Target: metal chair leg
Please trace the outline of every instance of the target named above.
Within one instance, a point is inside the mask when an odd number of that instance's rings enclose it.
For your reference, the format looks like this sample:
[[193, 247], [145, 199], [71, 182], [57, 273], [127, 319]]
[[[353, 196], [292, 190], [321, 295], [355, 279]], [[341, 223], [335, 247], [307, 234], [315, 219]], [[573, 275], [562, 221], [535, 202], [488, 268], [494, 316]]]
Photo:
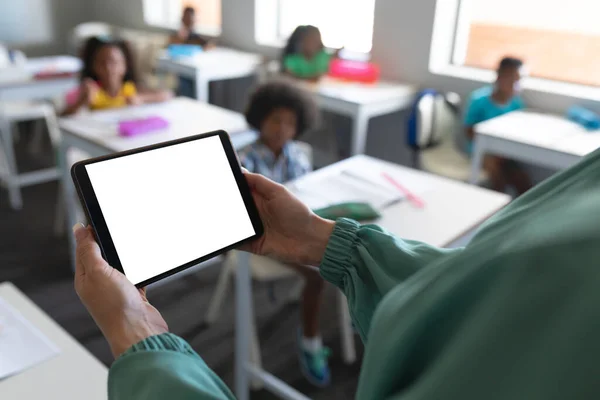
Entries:
[[1, 137], [0, 144], [2, 146], [7, 169], [8, 172], [6, 178], [9, 194], [9, 200], [12, 208], [18, 210], [22, 208], [22, 196], [20, 187], [14, 150], [13, 134], [10, 123], [7, 121], [3, 120], [0, 129], [0, 133]]

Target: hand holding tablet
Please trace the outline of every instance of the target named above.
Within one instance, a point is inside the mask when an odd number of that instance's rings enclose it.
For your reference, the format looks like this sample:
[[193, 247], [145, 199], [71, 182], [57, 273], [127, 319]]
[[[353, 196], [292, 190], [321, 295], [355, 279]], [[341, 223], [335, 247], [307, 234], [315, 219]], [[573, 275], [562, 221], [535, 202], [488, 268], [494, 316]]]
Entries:
[[205, 134], [76, 163], [72, 169], [72, 176], [87, 217], [95, 232], [104, 257], [111, 266], [123, 272], [132, 283], [139, 287], [155, 282], [260, 237], [264, 230], [249, 188], [227, 134], [223, 131]]

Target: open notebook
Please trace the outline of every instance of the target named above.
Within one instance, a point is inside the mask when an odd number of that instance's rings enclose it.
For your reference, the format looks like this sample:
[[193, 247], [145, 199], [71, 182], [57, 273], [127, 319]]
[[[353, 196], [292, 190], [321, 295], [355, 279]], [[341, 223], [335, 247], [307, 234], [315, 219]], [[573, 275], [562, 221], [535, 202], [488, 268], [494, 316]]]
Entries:
[[313, 210], [345, 202], [361, 202], [368, 203], [377, 210], [382, 210], [405, 199], [406, 195], [394, 187], [380, 174], [384, 171], [417, 196], [427, 190], [427, 185], [417, 178], [407, 174], [399, 174], [388, 169], [374, 168], [373, 164], [364, 169], [359, 163], [334, 174], [325, 176], [321, 179], [311, 179], [295, 183], [290, 187], [296, 196]]

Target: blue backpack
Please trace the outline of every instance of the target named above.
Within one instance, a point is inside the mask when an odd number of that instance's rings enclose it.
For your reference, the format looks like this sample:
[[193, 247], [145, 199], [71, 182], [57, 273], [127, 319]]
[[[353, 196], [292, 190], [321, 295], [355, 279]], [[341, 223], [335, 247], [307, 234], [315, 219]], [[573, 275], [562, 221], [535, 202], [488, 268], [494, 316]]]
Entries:
[[454, 134], [459, 122], [460, 116], [460, 97], [455, 93], [443, 94], [434, 89], [425, 89], [418, 94], [410, 113], [407, 123], [407, 144], [413, 151], [413, 163], [416, 168], [418, 164], [419, 151], [439, 145], [446, 134], [450, 133]]

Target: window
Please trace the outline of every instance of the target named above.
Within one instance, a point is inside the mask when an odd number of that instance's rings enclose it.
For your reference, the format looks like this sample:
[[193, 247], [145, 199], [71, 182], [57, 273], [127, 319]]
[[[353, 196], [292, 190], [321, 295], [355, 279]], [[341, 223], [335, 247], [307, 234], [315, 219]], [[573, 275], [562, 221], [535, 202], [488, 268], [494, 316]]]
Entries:
[[315, 25], [321, 30], [323, 41], [326, 46], [332, 48], [339, 48], [344, 47], [350, 51], [363, 52], [370, 52], [372, 45], [375, 0], [256, 0], [256, 41], [262, 44], [282, 46], [296, 27], [300, 25]]
[[456, 16], [455, 38], [451, 58], [451, 65], [487, 69], [495, 69], [500, 59], [507, 54], [521, 58], [526, 62], [528, 71], [532, 77], [591, 86], [600, 86], [600, 25], [596, 19], [600, 9], [597, 0], [570, 0], [566, 2], [559, 0], [459, 0]]
[[221, 0], [143, 0], [143, 9], [145, 22], [150, 25], [173, 29], [177, 29], [180, 27], [182, 14], [184, 8], [190, 6], [196, 10], [196, 29], [200, 33], [212, 36], [218, 36], [221, 32]]

